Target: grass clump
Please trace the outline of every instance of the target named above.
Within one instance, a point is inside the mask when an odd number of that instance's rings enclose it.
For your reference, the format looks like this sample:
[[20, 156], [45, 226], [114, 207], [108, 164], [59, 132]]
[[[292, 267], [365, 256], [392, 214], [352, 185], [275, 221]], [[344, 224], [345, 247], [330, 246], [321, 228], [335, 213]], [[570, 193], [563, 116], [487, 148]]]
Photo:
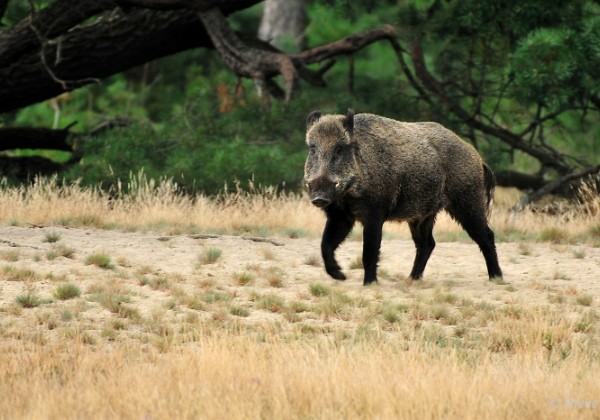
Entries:
[[591, 306], [593, 300], [593, 296], [591, 295], [585, 294], [587, 295], [582, 295], [577, 297], [576, 299], [576, 303], [583, 306]]
[[562, 244], [569, 243], [569, 236], [568, 232], [560, 228], [556, 227], [548, 227], [541, 230], [539, 234], [539, 239], [543, 242], [550, 242], [558, 244]]
[[199, 259], [199, 264], [202, 265], [215, 263], [221, 256], [223, 251], [219, 248], [215, 247], [208, 247], [203, 250], [203, 251]]
[[10, 265], [5, 265], [2, 270], [2, 276], [3, 280], [10, 281], [32, 281], [41, 279], [39, 275], [32, 270], [25, 268], [17, 268]]
[[585, 249], [577, 249], [573, 251], [573, 257], [576, 259], [584, 259], [586, 254]]
[[53, 294], [56, 299], [61, 300], [66, 300], [75, 298], [81, 296], [81, 291], [79, 287], [71, 283], [67, 283], [60, 285], [55, 289]]
[[321, 259], [315, 254], [311, 254], [305, 258], [304, 263], [306, 265], [314, 266], [317, 267], [321, 265]]
[[532, 249], [530, 244], [525, 242], [519, 242], [518, 245], [519, 254], [525, 256], [531, 256], [532, 254]]
[[261, 251], [261, 253], [264, 259], [267, 260], [275, 260], [276, 258], [276, 256], [274, 252], [270, 249], [266, 248], [262, 248]]
[[279, 313], [283, 312], [285, 308], [285, 300], [281, 296], [274, 294], [270, 293], [260, 296], [256, 296], [255, 300], [258, 308], [272, 312]]
[[395, 323], [399, 321], [400, 319], [400, 315], [397, 309], [393, 307], [386, 307], [383, 311], [382, 315], [384, 320], [390, 323]]
[[61, 234], [59, 232], [53, 231], [49, 231], [45, 233], [45, 236], [43, 242], [52, 243], [58, 242], [61, 238]]
[[321, 283], [311, 283], [309, 286], [309, 290], [312, 295], [316, 297], [320, 297], [329, 295], [331, 291], [329, 287]]
[[238, 306], [232, 306], [230, 309], [230, 314], [235, 316], [242, 317], [247, 317], [250, 315], [250, 311], [248, 309]]
[[38, 295], [34, 292], [29, 291], [27, 293], [19, 295], [15, 298], [15, 302], [19, 305], [24, 308], [33, 308], [39, 306], [42, 302]]
[[171, 283], [169, 279], [165, 276], [160, 276], [147, 280], [147, 284], [154, 290], [158, 290], [165, 291], [170, 289], [171, 287]]
[[308, 233], [305, 229], [299, 228], [295, 228], [297, 229], [286, 229], [284, 230], [284, 234], [288, 237], [292, 239], [296, 239], [306, 237]]
[[90, 291], [92, 294], [89, 298], [90, 301], [97, 302], [103, 307], [111, 312], [132, 320], [136, 322], [140, 321], [142, 317], [137, 309], [132, 306], [128, 305], [131, 301], [130, 297], [126, 295], [126, 291], [117, 285], [112, 285], [108, 287], [101, 285], [96, 285], [91, 287]]
[[6, 260], [7, 261], [14, 262], [18, 261], [20, 257], [20, 253], [18, 251], [12, 250], [10, 251], [5, 251], [1, 253], [0, 254], [0, 259]]
[[91, 254], [85, 259], [85, 265], [94, 265], [100, 268], [107, 269], [111, 269], [114, 267], [111, 260], [111, 257], [107, 254], [103, 252]]
[[300, 313], [307, 312], [310, 310], [310, 306], [306, 303], [301, 301], [292, 301], [289, 306], [290, 311], [294, 312], [295, 313]]
[[278, 288], [283, 286], [283, 271], [280, 267], [272, 266], [267, 269], [265, 273], [265, 278], [269, 286]]
[[211, 291], [213, 292], [207, 292], [201, 295], [201, 300], [206, 303], [209, 304], [220, 302], [228, 301], [231, 299], [227, 294]]
[[256, 277], [252, 274], [248, 272], [244, 271], [245, 272], [238, 273], [234, 273], [233, 277], [236, 284], [240, 286], [245, 286], [253, 282], [255, 278]]
[[70, 259], [74, 257], [75, 249], [74, 249], [62, 244], [58, 244], [51, 249], [47, 251], [46, 256], [48, 260], [53, 260], [59, 257], [64, 257]]

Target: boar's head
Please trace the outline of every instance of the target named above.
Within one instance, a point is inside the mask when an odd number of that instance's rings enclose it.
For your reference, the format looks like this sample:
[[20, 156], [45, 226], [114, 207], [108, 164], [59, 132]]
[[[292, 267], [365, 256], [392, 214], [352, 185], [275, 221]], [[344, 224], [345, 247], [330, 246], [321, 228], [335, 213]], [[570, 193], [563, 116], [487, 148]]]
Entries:
[[305, 166], [304, 179], [309, 192], [311, 202], [318, 207], [324, 208], [342, 199], [356, 180], [356, 161], [355, 156], [358, 145], [353, 136], [354, 122], [354, 111], [349, 108], [347, 116], [335, 115], [323, 115], [318, 111], [314, 111], [307, 116], [307, 126], [306, 141], [309, 151]]

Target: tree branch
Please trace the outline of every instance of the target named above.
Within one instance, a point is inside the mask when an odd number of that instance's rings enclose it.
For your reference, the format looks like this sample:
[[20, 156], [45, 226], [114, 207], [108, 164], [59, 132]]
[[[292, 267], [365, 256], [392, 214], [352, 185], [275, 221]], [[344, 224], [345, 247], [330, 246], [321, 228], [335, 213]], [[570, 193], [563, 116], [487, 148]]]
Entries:
[[8, 65], [17, 60], [19, 56], [28, 51], [39, 47], [40, 41], [38, 35], [33, 31], [34, 27], [44, 39], [52, 39], [66, 32], [75, 26], [105, 10], [114, 8], [114, 4], [108, 0], [84, 0], [76, 3], [66, 0], [59, 0], [53, 2], [49, 5], [29, 18], [21, 21], [0, 33], [0, 68]]
[[456, 102], [446, 93], [444, 88], [433, 76], [427, 68], [425, 62], [421, 44], [417, 38], [413, 38], [410, 42], [409, 52], [412, 60], [416, 75], [427, 90], [436, 96], [444, 105], [451, 112], [463, 122], [480, 131], [493, 136], [501, 140], [516, 149], [521, 150], [537, 159], [543, 166], [557, 170], [558, 173], [563, 174], [569, 173], [572, 169], [564, 160], [564, 156], [553, 149], [543, 150], [527, 143], [520, 136], [500, 127], [493, 127], [484, 123], [470, 114]]
[[396, 28], [391, 25], [384, 25], [384, 26], [353, 35], [337, 41], [290, 55], [290, 57], [295, 64], [306, 65], [321, 62], [327, 59], [340, 55], [351, 54], [379, 40], [395, 38], [397, 32]]
[[[83, 0], [76, 3], [64, 0], [57, 0], [31, 17], [0, 33], [0, 113], [20, 108], [52, 97], [127, 69], [170, 54], [196, 47], [212, 48], [212, 43], [193, 10], [184, 9], [160, 12], [136, 7], [125, 12], [115, 9], [116, 2], [121, 1], [124, 5], [128, 0]], [[226, 0], [218, 2], [224, 13], [230, 13], [256, 3], [261, 0]], [[90, 23], [90, 18], [112, 9], [110, 18], [100, 18]], [[217, 0], [203, 0], [201, 4], [213, 4]]]
[[298, 53], [288, 55], [271, 47], [270, 49], [257, 48], [242, 41], [231, 28], [228, 22], [217, 8], [197, 12], [214, 45], [224, 62], [239, 76], [253, 79], [266, 80], [278, 75], [283, 76], [284, 82], [285, 101], [289, 101], [296, 80], [299, 76], [312, 83], [323, 83], [321, 75], [332, 63], [316, 73], [305, 68], [307, 65], [328, 60], [335, 56], [351, 54], [374, 42], [395, 36], [396, 30], [389, 25], [347, 37], [338, 41]]
[[67, 140], [70, 134], [69, 127], [57, 130], [42, 128], [0, 128], [0, 150], [25, 149], [48, 149], [55, 150], [72, 151], [72, 146]]
[[555, 180], [546, 184], [544, 186], [529, 194], [524, 195], [514, 207], [510, 211], [521, 211], [529, 204], [539, 199], [548, 194], [555, 192], [566, 184], [578, 179], [580, 179], [589, 175], [595, 174], [600, 172], [600, 165], [595, 165], [597, 166], [590, 167], [583, 170], [574, 171]]

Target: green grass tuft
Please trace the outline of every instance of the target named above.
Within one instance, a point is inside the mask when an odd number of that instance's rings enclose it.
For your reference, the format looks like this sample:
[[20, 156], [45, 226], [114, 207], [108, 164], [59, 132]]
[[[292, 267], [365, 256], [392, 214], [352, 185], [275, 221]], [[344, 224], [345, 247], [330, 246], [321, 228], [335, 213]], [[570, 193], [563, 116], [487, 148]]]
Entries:
[[59, 300], [66, 300], [78, 297], [81, 295], [81, 291], [79, 287], [71, 283], [66, 283], [58, 286], [55, 290], [53, 294], [54, 297]]
[[91, 254], [85, 259], [85, 265], [94, 265], [101, 268], [106, 269], [111, 269], [114, 267], [111, 260], [111, 257], [107, 254], [103, 252]]
[[248, 285], [254, 281], [255, 277], [254, 275], [248, 272], [244, 271], [245, 272], [238, 273], [234, 273], [233, 277], [236, 284], [240, 286], [244, 286]]
[[223, 251], [219, 248], [213, 247], [208, 247], [203, 250], [203, 251], [199, 259], [199, 264], [202, 265], [215, 263], [221, 256]]
[[61, 238], [61, 234], [58, 232], [54, 231], [53, 231], [46, 232], [43, 242], [52, 243], [58, 242]]
[[330, 294], [331, 291], [329, 287], [320, 283], [311, 283], [309, 286], [309, 290], [312, 295], [318, 297], [326, 296]]
[[247, 317], [250, 315], [250, 311], [247, 309], [242, 307], [236, 306], [232, 306], [230, 309], [230, 314], [235, 316], [242, 317]]
[[42, 302], [35, 292], [26, 292], [28, 293], [19, 295], [15, 298], [15, 302], [24, 308], [33, 308], [39, 306]]
[[41, 280], [41, 277], [37, 273], [32, 270], [25, 268], [16, 268], [10, 265], [7, 265], [2, 268], [1, 279], [8, 281], [30, 281]]
[[569, 243], [570, 239], [567, 231], [557, 227], [549, 227], [541, 230], [539, 234], [539, 239], [544, 242], [550, 242], [558, 244], [562, 244]]
[[576, 303], [583, 306], [591, 306], [593, 300], [593, 296], [591, 295], [589, 295], [585, 294], [587, 295], [578, 296], [576, 299]]
[[54, 246], [49, 250], [47, 251], [46, 256], [48, 260], [53, 260], [59, 257], [64, 257], [70, 259], [74, 257], [75, 249], [74, 249], [62, 244], [57, 244], [59, 245]]

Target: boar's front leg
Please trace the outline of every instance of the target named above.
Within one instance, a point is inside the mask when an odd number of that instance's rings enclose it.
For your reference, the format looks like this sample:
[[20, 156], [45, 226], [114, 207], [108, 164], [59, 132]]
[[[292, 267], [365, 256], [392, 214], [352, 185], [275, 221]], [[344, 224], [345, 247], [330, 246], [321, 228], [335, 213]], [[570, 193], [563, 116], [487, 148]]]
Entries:
[[364, 269], [364, 285], [368, 285], [374, 282], [377, 282], [377, 266], [379, 258], [380, 247], [382, 238], [382, 229], [384, 221], [383, 218], [377, 217], [372, 217], [363, 223], [364, 228], [363, 233], [363, 253], [362, 258]]
[[346, 278], [341, 269], [334, 256], [334, 252], [349, 234], [354, 224], [355, 220], [351, 215], [337, 208], [330, 208], [326, 208], [327, 220], [325, 228], [323, 233], [321, 245], [321, 250], [326, 272], [335, 279], [340, 280], [345, 280]]

